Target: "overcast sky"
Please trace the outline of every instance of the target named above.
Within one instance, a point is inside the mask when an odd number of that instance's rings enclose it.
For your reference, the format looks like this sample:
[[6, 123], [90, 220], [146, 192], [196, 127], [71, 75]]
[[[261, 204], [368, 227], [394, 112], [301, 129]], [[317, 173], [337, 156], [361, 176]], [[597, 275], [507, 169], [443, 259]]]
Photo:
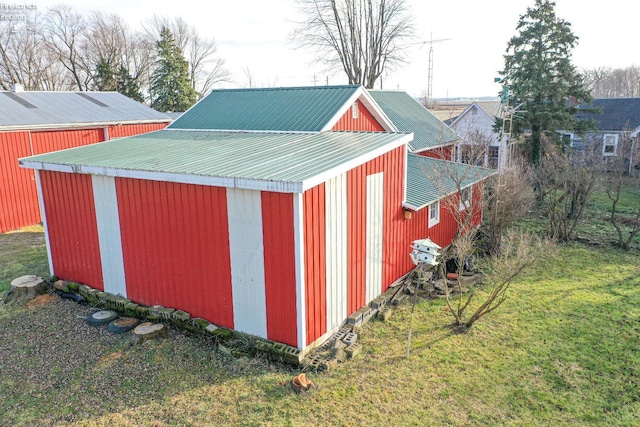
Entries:
[[[288, 40], [300, 17], [294, 0], [217, 0], [202, 1], [180, 0], [64, 0], [81, 12], [95, 10], [118, 13], [134, 27], [153, 15], [180, 16], [197, 28], [202, 35], [216, 38], [220, 54], [234, 79], [224, 87], [246, 87], [248, 81], [243, 70], [250, 70], [255, 86], [291, 86], [319, 84], [343, 84], [348, 83], [342, 73], [329, 74], [312, 61], [312, 56], [291, 46]], [[448, 1], [408, 0], [418, 33], [416, 41], [449, 39], [433, 44], [433, 98], [496, 96], [500, 89], [493, 79], [503, 67], [503, 54], [509, 39], [515, 35], [518, 19], [535, 0], [466, 0]], [[610, 0], [599, 4], [582, 0], [556, 0], [556, 12], [559, 17], [570, 22], [574, 33], [581, 40], [573, 53], [573, 62], [579, 69], [605, 66], [619, 68], [640, 64], [640, 51], [637, 46], [638, 41], [640, 2], [629, 0]], [[429, 46], [416, 44], [410, 49], [407, 66], [383, 76], [383, 88], [388, 89], [403, 89], [415, 97], [426, 93]], [[58, 1], [28, 1], [42, 11]]]

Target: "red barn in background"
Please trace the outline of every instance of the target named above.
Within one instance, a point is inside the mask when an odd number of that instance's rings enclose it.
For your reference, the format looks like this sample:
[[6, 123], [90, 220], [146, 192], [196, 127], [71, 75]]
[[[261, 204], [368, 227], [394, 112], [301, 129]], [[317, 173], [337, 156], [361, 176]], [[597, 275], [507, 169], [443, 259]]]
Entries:
[[115, 92], [40, 92], [2, 91], [0, 95], [0, 186], [0, 233], [41, 222], [34, 172], [19, 168], [18, 158], [87, 145], [112, 139], [130, 136], [162, 129], [172, 120], [167, 116]]

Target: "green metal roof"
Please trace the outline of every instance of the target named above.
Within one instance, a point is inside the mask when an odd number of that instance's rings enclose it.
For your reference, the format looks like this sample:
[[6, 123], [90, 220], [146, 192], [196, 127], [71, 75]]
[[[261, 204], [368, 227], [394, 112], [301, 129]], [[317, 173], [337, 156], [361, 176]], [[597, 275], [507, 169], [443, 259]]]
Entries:
[[400, 132], [414, 132], [414, 139], [409, 145], [410, 149], [414, 152], [437, 147], [454, 143], [460, 139], [456, 133], [414, 99], [405, 92], [399, 91], [373, 90], [369, 90], [369, 93]]
[[334, 132], [312, 133], [270, 133], [163, 130], [146, 134], [20, 159], [21, 165], [31, 168], [124, 177], [285, 192], [300, 192], [408, 142], [412, 138], [410, 134]]
[[172, 129], [254, 130], [259, 131], [313, 132], [322, 131], [331, 120], [360, 89], [361, 85], [348, 85], [344, 86], [323, 86], [255, 89], [256, 88], [214, 90], [170, 125]]
[[408, 152], [407, 163], [407, 185], [406, 206], [418, 210], [448, 195], [455, 193], [458, 189], [457, 182], [463, 188], [485, 179], [496, 172], [495, 170], [459, 163], [430, 158]]

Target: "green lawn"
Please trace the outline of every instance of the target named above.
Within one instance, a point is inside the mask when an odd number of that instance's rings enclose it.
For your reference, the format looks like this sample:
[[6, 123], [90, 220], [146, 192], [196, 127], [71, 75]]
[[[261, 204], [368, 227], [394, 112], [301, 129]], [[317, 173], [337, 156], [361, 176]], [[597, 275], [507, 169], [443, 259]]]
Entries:
[[[88, 315], [89, 309], [67, 301], [54, 301], [45, 307], [0, 305], [0, 425], [123, 425], [162, 426], [185, 425], [546, 425], [636, 425], [640, 411], [640, 265], [638, 252], [627, 253], [611, 248], [592, 249], [578, 244], [560, 246], [553, 259], [537, 267], [514, 284], [503, 307], [482, 319], [467, 334], [452, 334], [444, 300], [420, 300], [415, 314], [411, 358], [404, 359], [410, 309], [408, 302], [397, 308], [388, 323], [373, 321], [366, 325], [360, 337], [364, 352], [357, 358], [321, 373], [309, 373], [318, 388], [298, 396], [286, 385], [297, 371], [259, 359], [236, 359], [216, 350], [213, 343], [172, 330], [171, 339], [130, 346], [130, 337], [108, 334], [104, 329], [88, 327], [78, 316]], [[14, 275], [47, 272], [43, 243], [2, 252], [1, 263], [11, 266], [8, 273], [3, 267], [0, 288], [5, 288]]]
[[44, 277], [49, 277], [49, 270], [44, 237], [42, 226], [33, 226], [16, 233], [0, 234], [0, 296], [9, 289], [11, 281], [17, 277], [28, 274], [32, 274]]

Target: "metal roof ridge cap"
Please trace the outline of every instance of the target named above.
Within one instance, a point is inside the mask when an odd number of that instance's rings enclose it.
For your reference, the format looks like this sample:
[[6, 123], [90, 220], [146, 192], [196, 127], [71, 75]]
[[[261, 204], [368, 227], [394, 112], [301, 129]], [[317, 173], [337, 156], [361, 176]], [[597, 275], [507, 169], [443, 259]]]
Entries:
[[225, 133], [249, 133], [272, 134], [316, 134], [323, 133], [320, 131], [305, 131], [283, 130], [249, 130], [227, 129], [190, 129], [172, 128], [168, 127], [162, 130], [171, 131], [198, 132]]
[[369, 109], [374, 111], [370, 111], [373, 116], [377, 119], [383, 121], [383, 127], [387, 126], [390, 132], [399, 132], [399, 131], [393, 122], [386, 114], [383, 109], [375, 100], [367, 90], [363, 88], [362, 96], [364, 100], [363, 105]]
[[171, 122], [170, 118], [166, 119], [153, 119], [147, 120], [143, 119], [130, 121], [122, 121], [88, 122], [69, 123], [49, 124], [32, 124], [0, 125], [0, 132], [5, 131], [34, 130], [45, 130], [50, 129], [54, 130], [67, 129], [77, 129], [97, 127], [124, 125], [127, 124], [144, 124], [148, 123], [150, 124]]

